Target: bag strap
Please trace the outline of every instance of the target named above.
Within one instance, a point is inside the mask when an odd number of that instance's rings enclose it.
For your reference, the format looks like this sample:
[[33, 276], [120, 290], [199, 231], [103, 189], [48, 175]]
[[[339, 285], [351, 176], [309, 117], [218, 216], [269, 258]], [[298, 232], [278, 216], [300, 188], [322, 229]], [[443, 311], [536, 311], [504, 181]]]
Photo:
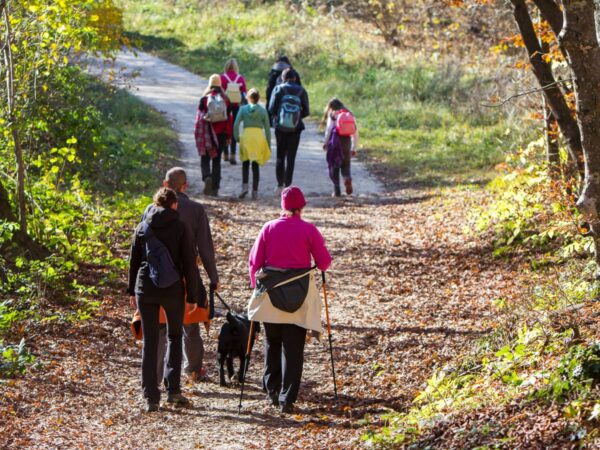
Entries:
[[226, 79], [228, 82], [229, 83], [233, 82], [232, 81], [226, 73], [223, 74], [223, 75]]
[[234, 81], [234, 82], [239, 84], [239, 79], [241, 75], [239, 74], [238, 73]]
[[314, 267], [308, 270], [308, 271], [304, 273], [291, 278], [283, 281], [275, 285], [270, 289], [272, 289], [285, 285], [304, 277], [309, 274], [314, 270]]

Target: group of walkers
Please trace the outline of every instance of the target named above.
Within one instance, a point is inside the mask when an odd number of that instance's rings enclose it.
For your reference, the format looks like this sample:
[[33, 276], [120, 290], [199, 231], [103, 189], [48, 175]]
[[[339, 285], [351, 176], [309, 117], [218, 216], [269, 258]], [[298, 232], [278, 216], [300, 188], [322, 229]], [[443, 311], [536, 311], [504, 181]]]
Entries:
[[[192, 380], [201, 381], [207, 378], [202, 356], [204, 352], [199, 323], [207, 321], [207, 315], [197, 314], [207, 308], [207, 294], [198, 267], [203, 266], [209, 278], [211, 291], [220, 290], [213, 243], [207, 215], [202, 205], [186, 196], [188, 185], [186, 174], [182, 168], [176, 167], [167, 172], [162, 187], [156, 192], [152, 204], [147, 207], [134, 233], [130, 254], [128, 291], [131, 307], [140, 315], [143, 338], [142, 365], [142, 388], [148, 412], [159, 411], [161, 384], [166, 388], [168, 404], [185, 406], [191, 403], [181, 392], [182, 365]], [[321, 234], [315, 226], [302, 220], [301, 214], [307, 203], [299, 187], [289, 186], [281, 192], [281, 216], [264, 225], [249, 254], [250, 285], [255, 289], [249, 304], [249, 319], [263, 323], [265, 330], [265, 365], [262, 384], [268, 401], [285, 413], [291, 413], [299, 391], [304, 359], [303, 354], [307, 331], [321, 332], [321, 305], [314, 283], [311, 264], [312, 259], [320, 270], [326, 271], [332, 261]], [[270, 300], [268, 284], [276, 276], [278, 289], [288, 281], [296, 281], [304, 277], [305, 291], [301, 299], [289, 297], [290, 292], [297, 296], [298, 284], [291, 285], [292, 291], [279, 291], [278, 295], [283, 305]], [[296, 302], [292, 308], [288, 301]]]
[[[304, 124], [303, 119], [309, 115], [309, 99], [298, 74], [285, 56], [280, 56], [271, 70], [266, 91], [267, 109], [260, 105], [260, 94], [256, 88], [248, 89], [234, 58], [226, 62], [224, 74], [213, 74], [199, 103], [195, 127], [196, 146], [200, 156], [204, 194], [217, 196], [220, 188], [222, 159], [236, 165], [237, 142], [242, 166], [242, 189], [239, 197], [257, 198], [260, 168], [271, 157], [271, 127], [275, 128], [277, 193], [281, 199], [281, 216], [264, 224], [249, 253], [249, 279], [254, 291], [248, 305], [248, 320], [264, 323], [265, 333], [265, 360], [262, 384], [268, 401], [285, 413], [290, 413], [297, 398], [303, 369], [306, 335], [321, 334], [321, 301], [316, 289], [313, 269], [327, 270], [332, 261], [323, 238], [317, 227], [301, 219], [306, 201], [301, 189], [292, 185], [295, 161]], [[143, 337], [142, 366], [142, 388], [149, 412], [158, 411], [161, 386], [165, 386], [168, 404], [189, 405], [189, 401], [181, 392], [181, 367], [194, 381], [207, 380], [200, 323], [209, 322], [207, 294], [198, 267], [203, 267], [208, 277], [210, 292], [220, 290], [215, 253], [208, 217], [203, 206], [187, 196], [188, 182], [185, 170], [176, 166], [167, 172], [162, 186], [144, 212], [134, 234], [130, 255], [128, 292], [131, 304], [140, 320]], [[322, 121], [325, 133], [324, 147], [335, 196], [341, 195], [341, 175], [347, 195], [353, 191], [349, 159], [356, 154], [358, 135], [354, 116], [336, 97], [327, 104]], [[250, 192], [250, 167], [252, 171], [252, 186]]]
[[[308, 92], [302, 87], [300, 76], [286, 56], [281, 55], [270, 70], [266, 93], [266, 108], [259, 104], [260, 95], [257, 89], [247, 89], [245, 78], [240, 74], [237, 61], [233, 58], [226, 62], [223, 74], [214, 74], [209, 77], [209, 83], [200, 100], [195, 123], [195, 140], [201, 163], [201, 169], [205, 195], [218, 196], [221, 182], [221, 160], [229, 161], [233, 165], [237, 164], [235, 143], [239, 143], [239, 154], [242, 165], [242, 188], [238, 198], [244, 199], [250, 192], [250, 167], [252, 171], [251, 199], [257, 199], [261, 168], [271, 158], [271, 127], [275, 129], [276, 151], [276, 180], [275, 194], [279, 195], [284, 188], [292, 185], [296, 158], [302, 131], [306, 128], [303, 121], [310, 113]], [[333, 196], [341, 196], [340, 171], [344, 181], [345, 190], [348, 195], [353, 193], [350, 165], [351, 157], [356, 155], [358, 133], [354, 116], [337, 98], [333, 98], [326, 107], [322, 124], [325, 128], [325, 140], [324, 147], [331, 180], [334, 186]]]

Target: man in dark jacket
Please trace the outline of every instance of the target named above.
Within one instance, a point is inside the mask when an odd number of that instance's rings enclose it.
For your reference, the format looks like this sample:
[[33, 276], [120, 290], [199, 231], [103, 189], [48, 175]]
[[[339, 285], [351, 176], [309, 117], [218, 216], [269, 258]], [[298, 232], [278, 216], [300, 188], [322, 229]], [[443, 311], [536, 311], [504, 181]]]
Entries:
[[[282, 72], [283, 83], [274, 88], [268, 107], [268, 110], [274, 121], [277, 147], [276, 174], [278, 185], [276, 189], [276, 194], [279, 195], [284, 188], [292, 184], [296, 154], [299, 146], [301, 132], [305, 129], [302, 119], [309, 115], [309, 101], [307, 92], [298, 82], [298, 75], [295, 70], [287, 68]], [[286, 96], [295, 96], [299, 98], [301, 106], [300, 113], [300, 119], [295, 130], [292, 131], [279, 129], [278, 118], [282, 100]]]
[[[270, 72], [267, 86], [266, 91], [266, 104], [269, 105], [272, 94], [275, 87], [283, 82], [282, 78], [282, 74], [285, 69], [293, 69], [293, 68], [287, 56], [281, 55], [274, 64]], [[299, 75], [297, 73], [297, 84], [301, 85], [301, 80]]]
[[[185, 193], [188, 187], [186, 171], [180, 167], [174, 167], [166, 173], [163, 185], [174, 190], [177, 194], [179, 218], [188, 226], [193, 241], [192, 245], [194, 250], [209, 278], [211, 290], [219, 290], [219, 279], [216, 265], [214, 247], [208, 218], [204, 208], [201, 204], [189, 198]], [[184, 363], [183, 369], [194, 379], [200, 380], [205, 377], [206, 371], [203, 365], [204, 348], [200, 330], [200, 324], [195, 320], [193, 315], [187, 314], [183, 325]], [[163, 361], [166, 348], [166, 337], [163, 330], [159, 347], [159, 361]], [[203, 305], [206, 299], [205, 292], [202, 288], [200, 294], [203, 298], [197, 298], [199, 304]], [[197, 285], [202, 286], [201, 276], [197, 269]], [[162, 373], [163, 366], [159, 364], [158, 371], [159, 381]]]

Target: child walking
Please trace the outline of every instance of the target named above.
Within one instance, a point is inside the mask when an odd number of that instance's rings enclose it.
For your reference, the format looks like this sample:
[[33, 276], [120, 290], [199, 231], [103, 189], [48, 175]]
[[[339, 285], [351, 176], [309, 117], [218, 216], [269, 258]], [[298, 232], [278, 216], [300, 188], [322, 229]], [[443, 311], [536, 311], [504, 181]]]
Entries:
[[[263, 165], [270, 159], [271, 153], [270, 144], [271, 140], [269, 116], [267, 110], [258, 103], [260, 96], [258, 91], [253, 87], [248, 93], [248, 104], [241, 107], [236, 118], [234, 126], [234, 139], [240, 143], [240, 159], [242, 162], [242, 191], [238, 198], [243, 199], [248, 194], [249, 186], [249, 174], [250, 164], [252, 167], [253, 178], [252, 189], [252, 199], [256, 199], [258, 190], [259, 178], [259, 166]], [[243, 131], [240, 139], [240, 132], [239, 128], [243, 123]]]
[[221, 157], [231, 143], [232, 129], [231, 103], [221, 86], [221, 76], [214, 73], [209, 79], [209, 83], [199, 103], [195, 126], [195, 138], [197, 150], [200, 156], [202, 177], [204, 184], [204, 195], [218, 196], [221, 177]]
[[[239, 67], [236, 59], [232, 58], [225, 63], [224, 72], [221, 76], [221, 85], [231, 103], [231, 110], [233, 121], [235, 121], [241, 105], [245, 104], [246, 102], [247, 91], [245, 79], [239, 72]], [[223, 157], [224, 161], [228, 161], [233, 165], [237, 164], [235, 156], [236, 150], [236, 141], [232, 140], [228, 150], [225, 150]]]
[[327, 153], [326, 155], [329, 171], [329, 175], [334, 185], [334, 191], [332, 196], [337, 197], [341, 196], [340, 179], [340, 171], [344, 181], [345, 190], [347, 195], [351, 195], [353, 192], [351, 173], [351, 157], [356, 156], [356, 150], [358, 143], [358, 132], [355, 119], [353, 115], [338, 98], [332, 98], [325, 109], [322, 123], [326, 123], [325, 132], [325, 140], [323, 148]]

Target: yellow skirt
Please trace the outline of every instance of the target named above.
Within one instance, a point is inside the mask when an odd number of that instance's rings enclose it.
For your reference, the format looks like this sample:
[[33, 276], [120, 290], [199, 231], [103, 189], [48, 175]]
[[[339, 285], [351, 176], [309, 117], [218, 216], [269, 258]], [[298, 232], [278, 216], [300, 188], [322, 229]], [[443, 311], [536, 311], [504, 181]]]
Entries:
[[241, 161], [255, 161], [262, 166], [271, 158], [271, 152], [262, 128], [251, 127], [249, 128], [244, 128], [240, 140], [240, 157]]

